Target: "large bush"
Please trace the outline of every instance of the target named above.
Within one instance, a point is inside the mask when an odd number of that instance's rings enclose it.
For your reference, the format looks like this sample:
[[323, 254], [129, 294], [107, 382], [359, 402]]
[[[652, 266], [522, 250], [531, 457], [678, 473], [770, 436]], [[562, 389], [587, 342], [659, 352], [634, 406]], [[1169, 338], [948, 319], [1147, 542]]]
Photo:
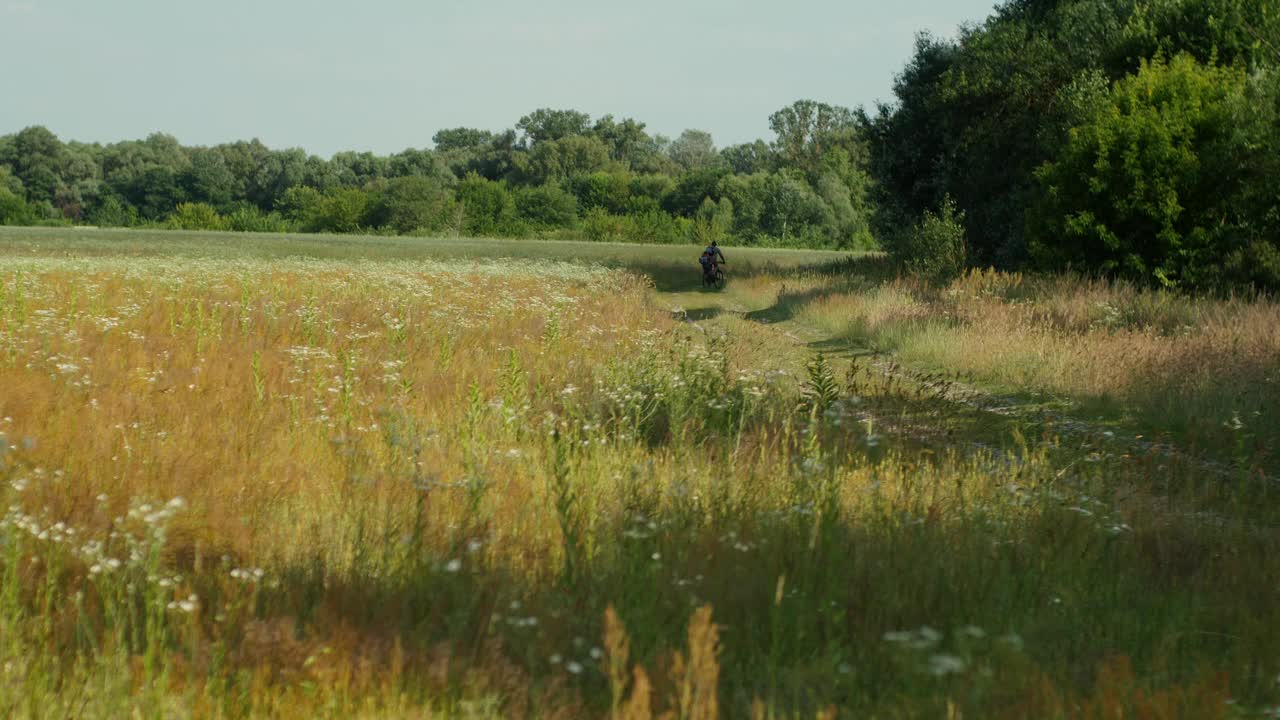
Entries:
[[1045, 268], [1084, 267], [1167, 286], [1208, 287], [1223, 283], [1222, 260], [1266, 239], [1258, 233], [1255, 183], [1269, 183], [1272, 207], [1278, 207], [1275, 190], [1280, 182], [1264, 178], [1266, 128], [1247, 111], [1247, 77], [1242, 69], [1205, 66], [1186, 54], [1173, 59], [1145, 62], [1137, 74], [1117, 82], [1104, 103], [1070, 132], [1058, 156], [1038, 170], [1039, 198], [1028, 217], [1033, 257]]
[[312, 232], [351, 233], [368, 226], [366, 218], [370, 200], [369, 193], [354, 188], [344, 188], [332, 191], [326, 194], [312, 207], [304, 227]]
[[578, 199], [553, 182], [546, 185], [522, 189], [515, 193], [514, 200], [520, 219], [537, 229], [571, 228], [577, 222], [578, 208]]
[[21, 197], [11, 191], [6, 187], [0, 184], [0, 225], [32, 225], [39, 221], [39, 214], [36, 208], [29, 204]]
[[518, 218], [514, 199], [504, 183], [491, 181], [472, 173], [459, 183], [455, 190], [456, 197], [462, 208], [462, 232], [472, 236], [508, 236], [519, 235], [524, 229]]
[[967, 246], [965, 237], [964, 216], [956, 207], [955, 202], [949, 197], [944, 200], [939, 212], [926, 211], [921, 219], [912, 227], [894, 237], [889, 248], [891, 256], [909, 273], [939, 282], [946, 282], [958, 276], [964, 271], [967, 260]]
[[399, 233], [408, 233], [416, 231], [437, 231], [445, 227], [453, 218], [454, 202], [448, 190], [436, 179], [422, 176], [406, 176], [392, 179], [373, 202], [369, 211], [369, 221], [371, 225], [389, 228]]
[[165, 221], [166, 226], [172, 229], [189, 230], [206, 230], [211, 231], [224, 230], [228, 228], [227, 221], [210, 205], [203, 203], [180, 203]]
[[226, 217], [227, 229], [238, 232], [280, 233], [287, 232], [293, 229], [290, 222], [276, 212], [266, 213], [251, 205], [246, 205], [235, 209]]

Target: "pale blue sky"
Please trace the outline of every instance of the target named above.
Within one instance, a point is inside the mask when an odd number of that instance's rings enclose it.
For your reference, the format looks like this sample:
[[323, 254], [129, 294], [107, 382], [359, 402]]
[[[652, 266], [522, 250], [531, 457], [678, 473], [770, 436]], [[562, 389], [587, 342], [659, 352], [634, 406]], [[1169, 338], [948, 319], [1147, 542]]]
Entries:
[[597, 116], [607, 113], [646, 121], [650, 131], [674, 136], [686, 127], [710, 130], [719, 146], [768, 136], [767, 115], [796, 99], [807, 98], [853, 107], [889, 97], [892, 78], [908, 58], [917, 30], [952, 36], [958, 24], [985, 19], [996, 0], [652, 0], [625, 3], [606, 0], [219, 0], [0, 0], [0, 135], [41, 123], [68, 140], [103, 141], [140, 138], [156, 130], [171, 133], [187, 144], [208, 144], [257, 137], [272, 147], [299, 147], [324, 156], [346, 149], [392, 152], [427, 145], [437, 129], [460, 126], [502, 129], [537, 107], [570, 107]]

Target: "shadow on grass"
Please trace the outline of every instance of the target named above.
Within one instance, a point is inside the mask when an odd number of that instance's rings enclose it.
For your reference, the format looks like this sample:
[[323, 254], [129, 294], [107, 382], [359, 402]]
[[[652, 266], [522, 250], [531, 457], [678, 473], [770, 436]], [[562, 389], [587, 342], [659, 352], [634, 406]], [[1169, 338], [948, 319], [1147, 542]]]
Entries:
[[[746, 258], [728, 263], [724, 267], [730, 287], [737, 280], [765, 277], [782, 281], [817, 276], [855, 276], [871, 282], [881, 282], [893, 277], [892, 267], [887, 258], [879, 255], [851, 255], [830, 261], [783, 264], [771, 259], [757, 260]], [[605, 265], [633, 271], [651, 278], [658, 292], [688, 292], [702, 289], [700, 269], [695, 260], [687, 263], [659, 260], [616, 259], [604, 261]], [[799, 302], [798, 298], [789, 301]]]
[[690, 322], [701, 322], [714, 319], [722, 315], [725, 311], [719, 306], [708, 307], [685, 310], [672, 313], [678, 319]]

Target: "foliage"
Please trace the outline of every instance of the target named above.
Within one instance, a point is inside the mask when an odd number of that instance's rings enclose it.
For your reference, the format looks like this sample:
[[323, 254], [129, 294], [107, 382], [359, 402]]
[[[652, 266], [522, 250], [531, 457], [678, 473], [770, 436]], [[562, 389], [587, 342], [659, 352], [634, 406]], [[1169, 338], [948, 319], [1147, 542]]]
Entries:
[[599, 207], [587, 211], [582, 222], [583, 236], [592, 241], [668, 244], [682, 244], [691, 242], [692, 224], [688, 219], [675, 217], [657, 208], [626, 215], [613, 215]]
[[[1089, 267], [1147, 282], [1173, 286], [1207, 287], [1220, 282], [1220, 259], [1241, 250], [1248, 236], [1241, 200], [1249, 182], [1263, 173], [1255, 154], [1265, 141], [1262, 128], [1245, 126], [1246, 78], [1242, 70], [1204, 66], [1186, 54], [1169, 61], [1159, 59], [1143, 64], [1137, 74], [1119, 82], [1092, 115], [1073, 128], [1058, 157], [1038, 171], [1042, 199], [1029, 219], [1036, 235], [1035, 254], [1042, 265]], [[1272, 203], [1280, 210], [1280, 193], [1272, 192]]]
[[462, 180], [454, 190], [460, 206], [463, 219], [463, 230], [466, 234], [479, 237], [496, 237], [520, 234], [522, 227], [518, 221], [516, 205], [506, 185], [472, 174]]
[[963, 213], [957, 210], [956, 205], [950, 198], [945, 198], [939, 212], [926, 211], [923, 216], [914, 226], [898, 234], [889, 248], [890, 255], [908, 272], [933, 281], [945, 283], [957, 278], [966, 268], [967, 252]]
[[104, 198], [89, 214], [87, 219], [90, 224], [105, 227], [129, 227], [137, 224], [139, 220], [136, 208], [113, 195]]
[[264, 213], [256, 207], [251, 205], [245, 205], [234, 209], [231, 213], [226, 216], [227, 229], [238, 232], [273, 233], [282, 233], [292, 231], [295, 227], [277, 212]]
[[210, 205], [202, 203], [180, 203], [166, 220], [166, 226], [172, 229], [185, 230], [200, 230], [213, 231], [229, 229], [227, 221], [219, 215], [216, 209]]
[[[1264, 84], [1280, 65], [1280, 4], [1272, 0], [1049, 0], [1007, 0], [983, 23], [964, 28], [956, 41], [920, 35], [914, 55], [894, 84], [895, 103], [861, 115], [858, 124], [870, 150], [873, 231], [885, 238], [951, 196], [962, 212], [973, 261], [1011, 268], [1032, 265], [1117, 273], [1192, 289], [1268, 283], [1216, 268], [1222, 257], [1266, 256], [1275, 197], [1261, 123], [1254, 117], [1258, 102], [1238, 102], [1243, 82]], [[1142, 81], [1157, 93], [1157, 76], [1183, 77], [1185, 102], [1142, 101]], [[1087, 168], [1090, 141], [1095, 144], [1093, 159], [1114, 170], [1126, 162], [1102, 151], [1132, 152], [1127, 179], [1099, 177], [1108, 170]], [[1164, 141], [1138, 139], [1140, 125], [1152, 129], [1165, 120], [1180, 128]], [[1230, 89], [1223, 95], [1190, 78], [1194, 74], [1223, 80]], [[1130, 104], [1149, 104], [1148, 110], [1122, 109], [1114, 86], [1130, 90]], [[1120, 185], [1116, 202], [1085, 179]], [[1176, 159], [1187, 149], [1177, 143], [1192, 143], [1195, 164]], [[1104, 135], [1113, 131], [1130, 134], [1129, 140]], [[1201, 98], [1215, 108], [1193, 108]]]
[[698, 170], [713, 165], [717, 159], [717, 151], [714, 145], [711, 134], [705, 131], [689, 129], [685, 131], [667, 147], [667, 155], [682, 168], [688, 171]]
[[[143, 140], [105, 145], [66, 144], [41, 126], [0, 138], [0, 170], [10, 191], [35, 210], [21, 222], [45, 222], [59, 218], [116, 226], [166, 222], [181, 203], [208, 205], [224, 218], [238, 217], [234, 227], [276, 231], [294, 228], [309, 232], [435, 233], [448, 228], [463, 234], [513, 236], [533, 227], [540, 232], [575, 231], [582, 216], [595, 207], [624, 220], [625, 232], [606, 231], [600, 221], [590, 236], [661, 237], [665, 243], [687, 235], [706, 199], [719, 203], [723, 179], [789, 171], [809, 186], [830, 209], [809, 214], [825, 227], [783, 233], [753, 225], [762, 213], [735, 214], [728, 228], [714, 231], [727, 242], [870, 247], [867, 156], [858, 128], [828, 123], [827, 117], [849, 118], [849, 110], [823, 105], [820, 122], [794, 159], [761, 141], [719, 152], [709, 132], [688, 129], [673, 141], [648, 133], [642, 121], [605, 115], [594, 120], [576, 110], [543, 108], [523, 116], [514, 128], [496, 132], [465, 127], [442, 129], [434, 135], [434, 149], [410, 148], [387, 157], [368, 152], [340, 152], [326, 160], [297, 149], [272, 149], [255, 140], [208, 147], [184, 147], [172, 136], [157, 134]], [[756, 208], [764, 196], [749, 199], [746, 204]], [[790, 165], [803, 159], [804, 169]]]
[[578, 215], [578, 200], [574, 195], [554, 183], [517, 190], [514, 195], [516, 210], [520, 218], [534, 228], [547, 229], [572, 227], [576, 223]]
[[351, 233], [368, 226], [365, 222], [366, 214], [369, 208], [369, 194], [353, 188], [340, 188], [324, 194], [308, 209], [303, 221], [305, 228], [312, 232], [339, 233]]
[[386, 227], [403, 234], [419, 231], [437, 231], [446, 226], [453, 218], [455, 201], [452, 196], [440, 182], [430, 177], [417, 175], [397, 177], [389, 181], [386, 187], [378, 192], [369, 209], [367, 218], [369, 226]]
[[6, 187], [0, 185], [0, 225], [32, 225], [37, 223], [39, 216], [37, 209]]

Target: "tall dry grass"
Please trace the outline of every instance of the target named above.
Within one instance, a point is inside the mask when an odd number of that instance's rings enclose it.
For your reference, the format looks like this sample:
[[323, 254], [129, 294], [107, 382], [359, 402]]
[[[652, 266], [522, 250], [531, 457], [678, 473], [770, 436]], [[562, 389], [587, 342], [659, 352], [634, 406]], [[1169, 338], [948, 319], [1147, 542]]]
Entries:
[[737, 318], [705, 328], [675, 322], [650, 304], [649, 283], [630, 274], [551, 263], [7, 258], [0, 268], [0, 477], [0, 711], [15, 717], [656, 717], [897, 715], [1076, 716], [1085, 708], [1149, 708], [1182, 717], [1226, 696], [1249, 708], [1280, 702], [1276, 688], [1275, 517], [1265, 506], [1244, 520], [1221, 522], [1196, 491], [1151, 493], [1152, 457], [1083, 464], [1078, 451], [1032, 437], [984, 450], [948, 439], [929, 447], [902, 444], [862, 421], [862, 407], [901, 401], [892, 385], [868, 387], [795, 367], [795, 339]]
[[1129, 421], [1139, 432], [1162, 434], [1226, 460], [1275, 471], [1280, 460], [1280, 305], [1269, 299], [1208, 299], [1140, 289], [1124, 283], [1059, 276], [1031, 276], [976, 270], [941, 289], [911, 278], [880, 280], [857, 275], [813, 274], [755, 278], [748, 291], [765, 303], [772, 295], [778, 312], [920, 366], [967, 376], [996, 392], [1058, 398], [1070, 406], [1068, 413], [1082, 420]]

